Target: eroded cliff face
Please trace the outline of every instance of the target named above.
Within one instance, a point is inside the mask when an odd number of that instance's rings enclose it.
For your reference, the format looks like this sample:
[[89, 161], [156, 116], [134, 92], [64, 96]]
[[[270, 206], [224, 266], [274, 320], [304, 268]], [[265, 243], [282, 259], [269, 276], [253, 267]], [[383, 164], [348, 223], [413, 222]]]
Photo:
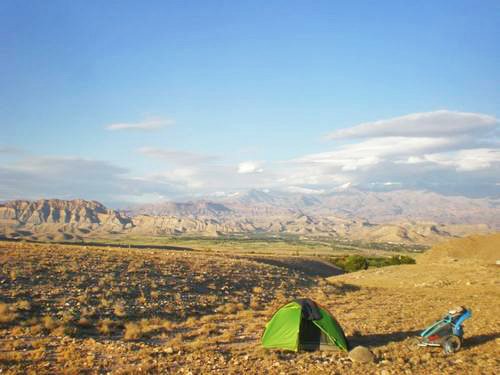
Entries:
[[108, 209], [99, 202], [82, 200], [65, 200], [51, 199], [34, 201], [20, 200], [10, 201], [0, 204], [0, 232], [6, 237], [37, 238], [37, 235], [45, 235], [46, 239], [71, 239], [90, 234], [96, 231], [113, 232], [119, 232], [133, 226], [131, 218], [122, 215], [116, 211]]

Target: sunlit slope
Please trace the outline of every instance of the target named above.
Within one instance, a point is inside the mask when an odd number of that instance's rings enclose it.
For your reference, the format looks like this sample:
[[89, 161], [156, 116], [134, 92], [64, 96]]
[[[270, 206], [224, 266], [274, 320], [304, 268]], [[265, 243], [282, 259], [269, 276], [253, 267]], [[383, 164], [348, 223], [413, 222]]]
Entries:
[[500, 232], [486, 235], [474, 235], [459, 239], [455, 239], [437, 244], [428, 252], [422, 256], [422, 261], [429, 262], [451, 258], [461, 261], [466, 260], [475, 260], [489, 264], [494, 263], [498, 260], [500, 260]]

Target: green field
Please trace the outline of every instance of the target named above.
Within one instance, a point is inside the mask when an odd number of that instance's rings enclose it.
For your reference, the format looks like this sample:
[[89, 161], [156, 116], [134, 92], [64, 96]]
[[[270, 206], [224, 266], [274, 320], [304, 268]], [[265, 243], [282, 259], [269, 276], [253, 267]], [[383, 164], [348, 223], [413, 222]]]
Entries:
[[118, 237], [94, 238], [84, 242], [89, 245], [93, 243], [127, 246], [155, 247], [170, 246], [195, 250], [221, 253], [270, 255], [321, 256], [357, 254], [367, 256], [374, 256], [378, 255], [387, 256], [398, 254], [421, 253], [428, 249], [422, 245], [410, 245], [386, 243], [373, 243], [357, 241], [315, 239], [305, 240], [293, 236], [281, 237], [265, 236], [241, 237], [236, 236], [211, 238], [207, 237], [131, 237], [116, 236]]

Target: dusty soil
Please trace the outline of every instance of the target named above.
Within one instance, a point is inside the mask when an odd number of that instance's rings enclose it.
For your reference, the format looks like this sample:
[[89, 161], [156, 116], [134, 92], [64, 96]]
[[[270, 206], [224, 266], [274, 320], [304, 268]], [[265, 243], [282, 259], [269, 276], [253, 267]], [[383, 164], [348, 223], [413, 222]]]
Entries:
[[[94, 248], [60, 245], [42, 245], [4, 242], [0, 244], [0, 367], [3, 373], [170, 373], [189, 374], [224, 373], [315, 374], [431, 374], [495, 374], [500, 369], [500, 282], [496, 265], [476, 259], [440, 257], [435, 263], [426, 258], [414, 265], [398, 266], [370, 270], [322, 279], [296, 267], [288, 267], [285, 259], [276, 265], [239, 257], [196, 252]], [[296, 353], [262, 350], [259, 339], [265, 324], [277, 307], [290, 299], [302, 296], [311, 297], [330, 310], [343, 327], [352, 346], [361, 345], [369, 347], [375, 355], [375, 363], [354, 363], [341, 351]], [[410, 338], [455, 305], [466, 305], [473, 309], [473, 317], [465, 323], [465, 347], [455, 355], [445, 356], [439, 348], [416, 348], [410, 344]]]

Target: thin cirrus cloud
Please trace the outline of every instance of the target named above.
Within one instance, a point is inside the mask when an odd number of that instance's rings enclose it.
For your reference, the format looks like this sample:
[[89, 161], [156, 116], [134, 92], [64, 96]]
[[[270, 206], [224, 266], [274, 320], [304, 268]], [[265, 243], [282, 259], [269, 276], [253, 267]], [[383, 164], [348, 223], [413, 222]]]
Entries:
[[10, 155], [15, 155], [22, 154], [24, 151], [16, 147], [5, 145], [0, 145], [0, 156], [1, 154]]
[[125, 131], [129, 130], [142, 131], [152, 131], [161, 129], [167, 126], [174, 125], [175, 121], [171, 119], [161, 118], [151, 118], [141, 121], [137, 122], [121, 123], [115, 123], [105, 126], [105, 129], [109, 131]]
[[0, 199], [28, 199], [51, 198], [73, 199], [75, 198], [94, 199], [106, 202], [115, 202], [119, 196], [126, 200], [133, 200], [146, 195], [157, 194], [168, 196], [178, 194], [178, 187], [165, 181], [146, 180], [141, 178], [131, 177], [129, 170], [105, 161], [88, 159], [76, 157], [55, 157], [33, 156], [19, 160], [8, 167], [0, 165]]
[[187, 151], [176, 150], [151, 147], [142, 147], [137, 150], [140, 154], [148, 157], [157, 159], [175, 164], [186, 165], [195, 165], [207, 163], [217, 160], [218, 158], [217, 156], [193, 152]]
[[428, 137], [432, 136], [439, 137], [483, 133], [493, 130], [498, 124], [498, 120], [493, 116], [479, 113], [461, 112], [442, 110], [430, 112], [415, 113], [393, 118], [364, 123], [345, 129], [341, 129], [327, 134], [326, 139], [332, 140], [395, 136], [408, 137]]

